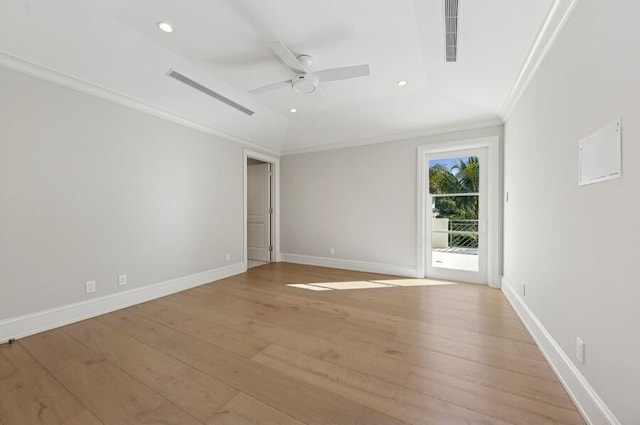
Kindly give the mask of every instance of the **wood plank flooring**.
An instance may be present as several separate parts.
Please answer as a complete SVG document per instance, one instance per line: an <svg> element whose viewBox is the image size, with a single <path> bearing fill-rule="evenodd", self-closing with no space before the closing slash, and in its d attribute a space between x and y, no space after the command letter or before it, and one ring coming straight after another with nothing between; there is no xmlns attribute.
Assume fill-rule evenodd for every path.
<svg viewBox="0 0 640 425"><path fill-rule="evenodd" d="M0 346L0 425L111 425L135 424L228 425L265 424L301 425L382 424L582 425L586 424L501 292L481 285L466 284L348 290L314 291L289 287L285 284L386 279L390 276L280 263L256 267L240 275L173 295Z"/></svg>

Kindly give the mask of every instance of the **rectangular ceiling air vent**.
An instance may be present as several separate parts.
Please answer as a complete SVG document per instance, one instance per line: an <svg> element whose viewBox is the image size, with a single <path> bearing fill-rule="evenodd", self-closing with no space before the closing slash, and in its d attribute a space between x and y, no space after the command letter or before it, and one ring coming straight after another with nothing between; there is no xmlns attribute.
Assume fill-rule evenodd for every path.
<svg viewBox="0 0 640 425"><path fill-rule="evenodd" d="M446 62L457 62L458 38L458 0L444 0L445 10L445 50Z"/></svg>
<svg viewBox="0 0 640 425"><path fill-rule="evenodd" d="M167 74L168 76L177 80L193 88L230 106L248 115L251 115L255 112L239 104L216 92L202 85L179 73L171 69Z"/></svg>

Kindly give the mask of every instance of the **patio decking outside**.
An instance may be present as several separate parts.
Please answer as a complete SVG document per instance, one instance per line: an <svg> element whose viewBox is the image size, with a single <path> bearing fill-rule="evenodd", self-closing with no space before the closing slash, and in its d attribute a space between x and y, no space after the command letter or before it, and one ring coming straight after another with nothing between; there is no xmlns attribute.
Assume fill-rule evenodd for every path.
<svg viewBox="0 0 640 425"><path fill-rule="evenodd" d="M479 271L479 265L478 248L454 247L449 247L447 248L434 248L432 251L432 266L435 267L450 269L468 271Z"/></svg>

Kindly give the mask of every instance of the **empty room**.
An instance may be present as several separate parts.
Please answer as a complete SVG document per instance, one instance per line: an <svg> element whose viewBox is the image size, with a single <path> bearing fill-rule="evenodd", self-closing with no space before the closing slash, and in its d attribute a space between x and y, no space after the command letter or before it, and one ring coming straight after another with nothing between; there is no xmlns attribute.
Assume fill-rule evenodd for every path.
<svg viewBox="0 0 640 425"><path fill-rule="evenodd" d="M268 424L471 425L640 425L640 285L632 264L638 261L640 168L632 165L640 155L640 2L625 0L109 0L0 0L0 425L114 425L133 424L228 425Z"/></svg>

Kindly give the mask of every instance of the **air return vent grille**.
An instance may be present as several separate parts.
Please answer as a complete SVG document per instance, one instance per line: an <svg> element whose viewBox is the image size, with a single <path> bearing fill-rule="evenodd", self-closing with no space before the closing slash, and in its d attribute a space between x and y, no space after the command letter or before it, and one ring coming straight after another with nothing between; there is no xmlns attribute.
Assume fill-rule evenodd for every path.
<svg viewBox="0 0 640 425"><path fill-rule="evenodd" d="M446 62L457 62L458 38L458 0L444 0L445 10L445 42Z"/></svg>
<svg viewBox="0 0 640 425"><path fill-rule="evenodd" d="M199 91L224 103L248 115L252 115L254 112L247 108L210 89L171 69L167 74L168 76L177 80Z"/></svg>

